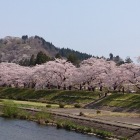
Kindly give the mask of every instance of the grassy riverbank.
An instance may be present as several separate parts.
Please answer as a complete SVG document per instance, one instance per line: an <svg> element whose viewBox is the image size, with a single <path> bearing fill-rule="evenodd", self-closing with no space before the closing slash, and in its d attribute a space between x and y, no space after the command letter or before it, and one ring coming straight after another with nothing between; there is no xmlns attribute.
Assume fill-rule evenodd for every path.
<svg viewBox="0 0 140 140"><path fill-rule="evenodd" d="M39 102L25 101L16 100L8 99L0 99L0 103L2 106L5 101L7 102L11 102L11 101L16 104L17 104L18 107L35 108L35 109L50 108L59 108L59 105L57 104L48 104ZM68 105L65 105L65 108L73 107L72 106Z"/></svg>
<svg viewBox="0 0 140 140"><path fill-rule="evenodd" d="M139 110L140 106L140 94L122 94L114 93L104 98L99 99L99 92L79 91L72 91L50 90L37 90L29 89L9 88L0 88L0 104L4 105L5 110L1 105L1 109L4 117L17 118L22 119L26 119L38 122L39 124L50 125L54 125L58 128L64 128L68 130L71 130L82 133L96 134L103 137L104 138L110 138L114 137L113 133L117 135L128 136L130 135L128 135L131 131L127 134L124 133L127 132L120 127L106 125L106 123L102 124L101 125L96 122L91 122L87 123L86 121L80 120L82 121L75 119L77 118L70 118L70 116L65 117L60 115L61 116L51 113L51 114L47 112L49 107L54 108L58 111L57 107L58 108L64 107L67 108L71 108L76 107L78 108L85 105L85 104L93 102L93 104L97 107L103 107L105 106L119 108L126 108L129 110ZM121 114L113 114L107 115L109 114L104 111L97 110L92 114L89 110L89 113L85 113L86 118L87 117L96 117L101 119L106 117L106 118L111 120L114 116L114 121L116 116L126 116L131 117L129 114L129 116L125 114L119 113ZM27 108L31 108L31 110L18 109L21 107ZM37 112L33 109L38 109L43 111L41 111ZM125 140L127 138L123 138L119 137L119 139L123 139ZM94 101L98 102L94 104ZM67 111L65 109L61 109L65 111ZM113 130L118 130L118 132L117 132ZM67 110L72 110L73 109L69 109ZM131 136L134 133L132 132ZM138 115L140 114L135 114Z"/></svg>
<svg viewBox="0 0 140 140"><path fill-rule="evenodd" d="M60 119L58 116L56 117L53 115L47 112L43 111L43 110L38 112L23 110L24 109L19 109L16 104L11 101L12 102L6 102L8 101L4 102L4 105L0 110L2 112L2 116L5 117L12 118L25 119L37 122L38 123L44 125L53 125L57 127L58 129L63 128L67 130L79 132L77 133L92 134L93 134L103 138L109 139L110 138L114 138L117 137L113 135L113 133L106 131L98 129L95 128L87 125L81 125L81 123L78 123L76 120L74 121L67 119ZM126 140L126 138L119 137L120 140Z"/></svg>
<svg viewBox="0 0 140 140"><path fill-rule="evenodd" d="M59 104L62 104L69 105L69 107L73 107L70 105L79 104L81 105L79 107L89 103L92 102L97 101L95 100L99 99L99 93L98 91L94 92L90 91L72 91L52 90L36 90L32 89L12 88L2 88L1 86L0 91L0 98L3 99L11 99L15 102L21 104L25 106L38 106L44 107L48 104L52 106L50 107L58 107ZM124 94L112 93L114 94L110 95L97 103L93 105L93 109L95 107L100 107L104 106L120 108L125 108L128 110L132 110L134 109L139 110L140 106L140 94ZM20 100L20 102L16 101L15 100ZM26 102L26 101L30 101L31 102Z"/></svg>
<svg viewBox="0 0 140 140"><path fill-rule="evenodd" d="M98 107L99 106L107 106L114 107L123 108L128 110L132 110L136 109L139 110L140 108L140 94L123 94L125 95L121 94L113 94L109 96L95 105Z"/></svg>
<svg viewBox="0 0 140 140"><path fill-rule="evenodd" d="M7 99L21 100L24 101L24 100L29 101L34 101L46 103L57 103L71 104L75 103L86 104L95 100L99 98L99 94L98 92L80 91L71 91L53 90L36 90L30 89L12 88L0 88L0 98Z"/></svg>

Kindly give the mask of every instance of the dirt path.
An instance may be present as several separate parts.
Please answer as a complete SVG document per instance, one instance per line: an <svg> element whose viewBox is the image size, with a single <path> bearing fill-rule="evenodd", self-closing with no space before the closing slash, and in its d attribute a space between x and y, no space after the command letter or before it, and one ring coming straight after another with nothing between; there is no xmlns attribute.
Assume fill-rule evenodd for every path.
<svg viewBox="0 0 140 140"><path fill-rule="evenodd" d="M93 118L93 120L101 122L106 123L122 126L131 128L135 128L140 129L140 116L137 114L130 116L132 115L124 116L120 114L118 116L117 114L113 116L110 111L102 111L101 110L102 114L97 115L96 110L92 109L49 109L49 111L59 114L68 115L70 116L71 115L74 117L82 118L92 120ZM85 117L83 116L79 116L80 111L81 112L85 114L89 114Z"/></svg>
<svg viewBox="0 0 140 140"><path fill-rule="evenodd" d="M96 114L96 110L90 109L49 109L50 112L55 115L56 119L58 116L58 118L70 120L75 121L73 122L78 123L86 126L93 127L97 129L106 131L111 132L115 135L117 136L121 136L129 138L129 140L140 140L140 118L136 116L135 117L129 116L121 117L123 116L111 116L108 114L112 112L106 111L102 111L104 115L95 115L95 116L91 118L92 117L79 116L79 113L82 112L86 114Z"/></svg>
<svg viewBox="0 0 140 140"><path fill-rule="evenodd" d="M139 129L140 131L140 114L133 114L131 115L130 113L127 115L117 112L120 114L112 114L112 112L111 111L107 111L101 110L101 114L97 114L97 110L93 109L81 109L83 108L78 109L70 108L72 109L63 108L51 109L53 108L49 108L45 110L51 113L63 116L73 117L74 118L87 120L92 121L100 122L113 125L125 127L135 129ZM21 107L19 108L27 110L29 111L40 112L41 110L42 109L27 108ZM79 115L81 111L84 115L85 114L84 116L79 116Z"/></svg>
<svg viewBox="0 0 140 140"><path fill-rule="evenodd" d="M129 138L129 140L139 140L140 138L140 118L136 116L134 117L127 116L123 117L117 116L119 117L108 115L112 112L106 111L102 111L102 115L97 115L96 110L90 109L66 109L64 108L54 109L48 108L50 109L46 109L46 111L51 113L54 117L55 119L59 119L68 120L75 122L75 123L90 127L95 127L93 128L105 131L112 132L116 137L121 136ZM95 116L91 117L83 116L79 116L79 113L82 112L86 114L96 114ZM40 112L41 111L40 109L26 108L21 108L30 111L36 112Z"/></svg>

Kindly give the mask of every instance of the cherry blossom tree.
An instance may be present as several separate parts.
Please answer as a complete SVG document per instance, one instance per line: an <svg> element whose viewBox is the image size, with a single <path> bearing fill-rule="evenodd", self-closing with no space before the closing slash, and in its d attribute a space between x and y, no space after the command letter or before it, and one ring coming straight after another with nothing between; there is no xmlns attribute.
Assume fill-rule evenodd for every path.
<svg viewBox="0 0 140 140"><path fill-rule="evenodd" d="M66 87L70 86L74 83L74 79L73 76L76 70L76 68L72 63L68 62L65 60L59 59L54 60L56 61L50 61L46 63L43 65L38 65L34 67L35 70L33 78L36 82L37 80L37 86L48 86L48 89L51 85L59 88L62 87L64 88L66 85Z"/></svg>
<svg viewBox="0 0 140 140"><path fill-rule="evenodd" d="M17 87L24 86L24 83L27 83L25 84L29 83L32 73L32 68L27 67L23 67L13 63L0 63L0 86L12 86Z"/></svg>
<svg viewBox="0 0 140 140"><path fill-rule="evenodd" d="M41 65L37 65L33 67L24 67L17 64L11 63L0 63L0 86L24 87L29 88L41 89L46 88L51 89L49 88L67 89L71 90L72 86L74 88L83 89L94 90L97 86L101 91L105 88L109 90L109 89L118 90L122 89L122 90L132 84L136 86L138 88L140 88L140 66L136 64L132 63L130 63L124 64L120 66L116 66L115 62L111 61L107 61L103 59L91 58L81 62L80 67L76 68L73 64L63 59L55 59L54 61L50 61L46 63Z"/></svg>
<svg viewBox="0 0 140 140"><path fill-rule="evenodd" d="M86 60L85 60L81 63L80 68L81 73L83 73L80 75L84 75L81 77L83 78L82 81L85 85L86 82L88 85L93 87L98 86L100 89L101 90L106 78L111 70L115 67L115 63L112 61L107 61L103 59L91 58Z"/></svg>

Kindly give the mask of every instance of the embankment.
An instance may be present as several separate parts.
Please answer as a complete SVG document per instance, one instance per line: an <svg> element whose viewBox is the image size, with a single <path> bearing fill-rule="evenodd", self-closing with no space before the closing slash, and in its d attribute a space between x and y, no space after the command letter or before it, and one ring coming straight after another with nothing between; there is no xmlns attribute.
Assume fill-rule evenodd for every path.
<svg viewBox="0 0 140 140"><path fill-rule="evenodd" d="M94 103L93 101L92 105L90 102L89 106L87 105L86 104L86 108L90 108L97 109L106 110L120 112L133 112L140 113L140 94L119 94L115 93L117 94L113 94L96 103L96 102Z"/></svg>
<svg viewBox="0 0 140 140"><path fill-rule="evenodd" d="M84 91L73 91L55 90L36 90L32 89L14 88L6 88L0 87L0 98L5 99L23 100L30 101L34 101L46 103L63 103L70 104L77 103L86 104L93 101L99 99L98 92Z"/></svg>
<svg viewBox="0 0 140 140"><path fill-rule="evenodd" d="M140 127L136 125L128 125L128 124L108 122L97 119L88 118L83 116L78 116L69 114L54 112L50 111L49 113L51 114L53 122L71 122L67 127L68 128L73 130L73 126L72 127L71 124L72 122L72 125L77 126L81 126L81 124L84 128L81 129L83 130L75 129L79 132L86 133L90 132L90 130L94 129L94 133L105 138L105 136L109 134L109 137L113 138L117 138L121 140L128 140L126 139L133 140L139 140L140 136ZM32 109L22 108L22 109L27 111L33 114L40 112L42 113L42 111L38 109ZM41 116L40 115L41 121L44 125L45 123L45 122ZM30 116L30 118L35 118L32 116ZM88 132L87 131L88 129Z"/></svg>

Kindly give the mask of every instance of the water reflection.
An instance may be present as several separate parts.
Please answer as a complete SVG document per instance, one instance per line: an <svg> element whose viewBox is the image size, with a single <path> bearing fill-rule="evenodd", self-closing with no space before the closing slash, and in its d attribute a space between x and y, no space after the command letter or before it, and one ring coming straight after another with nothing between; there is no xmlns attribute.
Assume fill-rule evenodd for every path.
<svg viewBox="0 0 140 140"><path fill-rule="evenodd" d="M0 119L0 140L100 140L100 139L93 136L90 136L77 133L64 130L65 129L56 129L55 127L49 126L42 126L30 121L14 120L7 119L1 118Z"/></svg>

